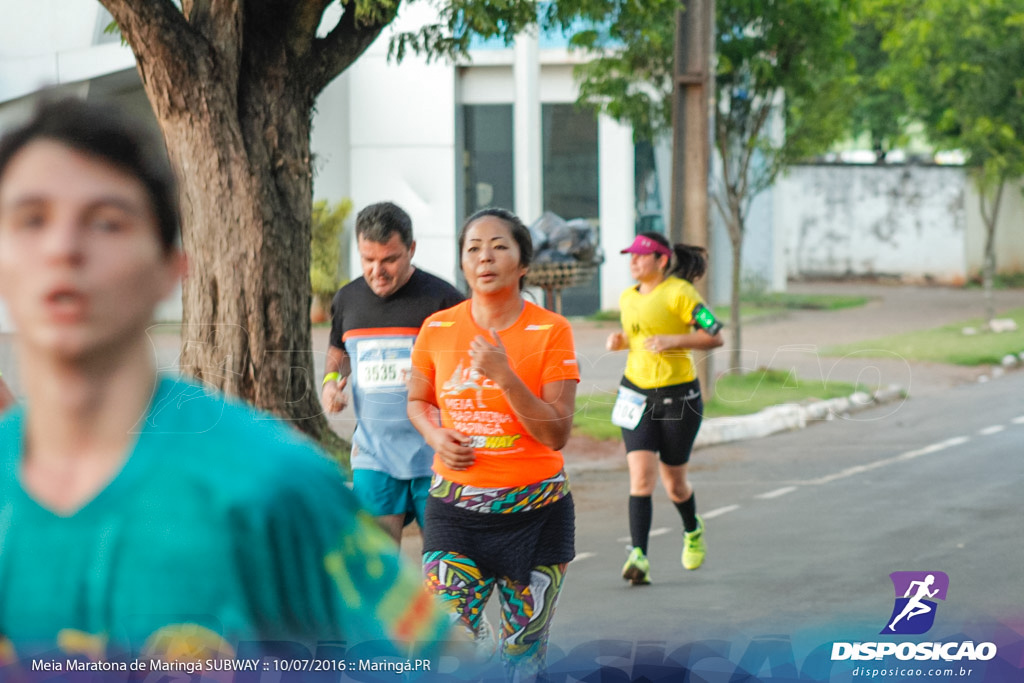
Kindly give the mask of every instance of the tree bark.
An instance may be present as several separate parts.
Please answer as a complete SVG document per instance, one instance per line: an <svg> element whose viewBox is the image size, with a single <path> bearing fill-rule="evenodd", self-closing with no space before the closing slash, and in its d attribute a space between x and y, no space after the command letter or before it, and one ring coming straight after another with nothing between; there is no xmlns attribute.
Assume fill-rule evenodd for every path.
<svg viewBox="0 0 1024 683"><path fill-rule="evenodd" d="M740 324L741 306L742 242L742 228L730 229L732 258L731 281L730 316L732 325L730 361L730 374L743 374L742 361L742 325ZM739 233L738 238L734 236L735 231ZM732 220L739 220L735 216Z"/></svg>
<svg viewBox="0 0 1024 683"><path fill-rule="evenodd" d="M980 209L986 229L982 274L985 309L986 328L990 330L995 316L994 293L994 281L996 269L995 236L1002 196L1006 181L1000 181L988 211L986 208L985 193L983 189L979 187L979 197Z"/></svg>
<svg viewBox="0 0 1024 683"><path fill-rule="evenodd" d="M191 264L183 288L182 372L290 421L335 453L347 455L347 444L331 430L319 403L319 383L313 375L309 314L312 182L310 155L310 124L315 97L325 85L354 61L393 18L398 6L369 20L356 21L354 7L348 7L337 27L322 39L315 34L328 0L310 0L276 4L264 1L186 0L180 10L167 0L100 0L113 15L136 56L141 80L164 136L170 159L179 175L183 208L182 242Z"/></svg>

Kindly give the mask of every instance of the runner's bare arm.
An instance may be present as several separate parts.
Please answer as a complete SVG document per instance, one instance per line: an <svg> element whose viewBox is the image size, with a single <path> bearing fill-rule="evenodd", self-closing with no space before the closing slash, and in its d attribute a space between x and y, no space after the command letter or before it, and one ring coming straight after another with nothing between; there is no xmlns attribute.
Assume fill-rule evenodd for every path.
<svg viewBox="0 0 1024 683"><path fill-rule="evenodd" d="M344 349L329 345L327 351L327 355L325 363L325 374L322 386L322 403L327 413L338 413L345 409L348 403L348 396L344 390L347 384L347 379L351 371L350 358Z"/></svg>
<svg viewBox="0 0 1024 683"><path fill-rule="evenodd" d="M475 462L475 449L469 445L469 439L461 432L443 427L440 422L439 411L436 401L433 382L419 370L413 367L407 384L408 392L407 414L411 422L424 438L427 443L441 459L444 464L454 470L466 470Z"/></svg>

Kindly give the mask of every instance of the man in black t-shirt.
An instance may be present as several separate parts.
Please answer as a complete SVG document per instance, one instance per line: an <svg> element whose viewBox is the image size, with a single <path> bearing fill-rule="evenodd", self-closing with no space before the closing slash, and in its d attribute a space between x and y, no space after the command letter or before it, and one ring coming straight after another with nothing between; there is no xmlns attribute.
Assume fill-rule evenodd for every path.
<svg viewBox="0 0 1024 683"><path fill-rule="evenodd" d="M405 382L411 363L411 348L425 317L461 302L465 297L449 283L412 265L415 247L410 216L395 204L384 202L365 207L356 218L356 238L364 275L338 290L331 304L332 323L321 398L328 413L341 412L347 405L346 385L351 381L357 424L353 440L352 464L354 489L359 498L396 542L400 542L403 527L415 518L422 527L424 509L431 476L432 451L406 417L407 392Z"/></svg>

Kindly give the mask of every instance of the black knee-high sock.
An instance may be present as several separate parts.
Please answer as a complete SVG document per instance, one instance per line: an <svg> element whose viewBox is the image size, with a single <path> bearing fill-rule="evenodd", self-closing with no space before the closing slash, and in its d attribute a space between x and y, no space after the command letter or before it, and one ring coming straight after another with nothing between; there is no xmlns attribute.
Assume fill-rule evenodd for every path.
<svg viewBox="0 0 1024 683"><path fill-rule="evenodd" d="M690 532L695 531L698 527L696 512L695 492L685 501L678 503L674 503L682 519L685 531Z"/></svg>
<svg viewBox="0 0 1024 683"><path fill-rule="evenodd" d="M652 496L630 496L629 500L629 520L632 545L641 549L642 553L647 554L649 536L653 514Z"/></svg>

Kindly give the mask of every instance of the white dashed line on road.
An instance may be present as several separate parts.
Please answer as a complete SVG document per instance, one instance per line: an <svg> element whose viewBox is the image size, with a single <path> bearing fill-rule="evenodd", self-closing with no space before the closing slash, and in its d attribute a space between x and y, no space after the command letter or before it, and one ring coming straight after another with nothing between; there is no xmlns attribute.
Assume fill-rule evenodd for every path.
<svg viewBox="0 0 1024 683"><path fill-rule="evenodd" d="M796 491L798 487L794 486L780 488L772 491L757 495L756 498L765 500L780 497L790 493Z"/></svg>
<svg viewBox="0 0 1024 683"><path fill-rule="evenodd" d="M1015 424L1024 424L1024 416L1020 416L1014 419L1011 421Z"/></svg>
<svg viewBox="0 0 1024 683"><path fill-rule="evenodd" d="M578 562L595 556L596 554L592 552L581 552L576 555L572 562Z"/></svg>
<svg viewBox="0 0 1024 683"><path fill-rule="evenodd" d="M909 451L893 457L858 466L850 467L839 472L816 479L800 482L805 485L820 485L890 465L899 462L935 453L956 446L969 442L968 437L955 437L913 451Z"/></svg>
<svg viewBox="0 0 1024 683"><path fill-rule="evenodd" d="M711 519L728 513L740 509L740 505L731 505L715 509L705 513L701 513L701 517L705 519Z"/></svg>
<svg viewBox="0 0 1024 683"><path fill-rule="evenodd" d="M993 425L980 430L979 430L978 434L982 436L987 436L996 434L1002 432L1007 428L1003 425Z"/></svg>

